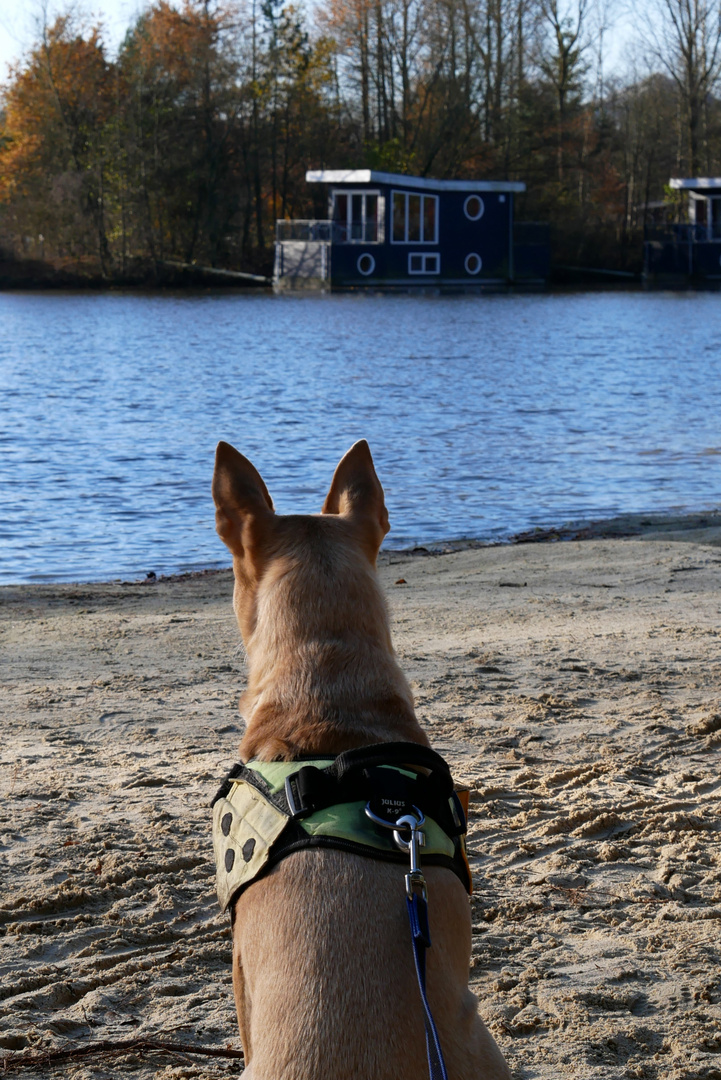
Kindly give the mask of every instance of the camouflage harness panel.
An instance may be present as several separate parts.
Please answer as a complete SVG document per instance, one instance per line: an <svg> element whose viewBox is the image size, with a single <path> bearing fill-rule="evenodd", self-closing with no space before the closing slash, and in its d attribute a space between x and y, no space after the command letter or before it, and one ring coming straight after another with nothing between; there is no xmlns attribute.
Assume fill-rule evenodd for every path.
<svg viewBox="0 0 721 1080"><path fill-rule="evenodd" d="M254 762L234 766L213 802L213 835L218 900L223 911L231 907L241 891L294 851L310 847L330 847L381 860L406 863L409 856L394 843L392 830L375 825L364 812L378 786L383 790L382 805L393 808L390 812L397 817L397 807L408 805L409 793L416 799L414 787L426 778L410 767L382 763L362 772L367 791L359 781L338 780L338 800L314 810L312 803L298 811L287 783L309 777L316 786L335 776L336 763L348 754L335 757L289 762ZM426 816L422 854L423 864L445 866L454 871L470 893L471 881L465 847L465 817L450 782L449 796L432 799L428 804L443 821L443 826L423 807ZM390 748L406 746L413 750L413 744L388 744ZM426 756L434 753L422 747ZM407 753L412 763L415 754Z"/></svg>

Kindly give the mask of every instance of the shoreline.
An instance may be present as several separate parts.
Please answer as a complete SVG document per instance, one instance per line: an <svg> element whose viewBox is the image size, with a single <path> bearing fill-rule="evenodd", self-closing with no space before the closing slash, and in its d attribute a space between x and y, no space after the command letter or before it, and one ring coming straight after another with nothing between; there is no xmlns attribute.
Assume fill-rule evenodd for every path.
<svg viewBox="0 0 721 1080"><path fill-rule="evenodd" d="M446 554L459 551L537 543L580 541L596 539L625 539L635 537L651 538L664 537L670 539L691 533L708 538L704 542L721 544L721 510L714 509L705 511L661 512L646 513L640 512L627 513L605 518L571 521L559 526L536 527L522 530L503 539L485 541L472 538L432 542L405 549L382 549L381 554Z"/></svg>
<svg viewBox="0 0 721 1080"><path fill-rule="evenodd" d="M474 877L471 987L518 1080L716 1080L721 1039L719 920L721 916L721 557L715 525L696 525L637 535L470 547L434 558L422 553L385 553L378 570L389 603L394 644L431 742L470 790L469 857ZM239 1049L231 982L229 926L217 909L208 805L237 753L243 725L236 708L245 683L243 654L232 608L232 570L218 570L144 582L14 586L0 588L0 634L5 658L3 743L0 749L0 861L4 887L0 913L3 952L0 1070L25 1054L134 1038ZM217 1080L238 1075L237 1063L151 1056L129 1050L107 1060L100 1055L41 1067L48 1080L155 1080L180 1076Z"/></svg>
<svg viewBox="0 0 721 1080"><path fill-rule="evenodd" d="M238 294L281 295L272 286L272 267L258 265L241 271L198 266L182 268L171 260L162 267L111 278L54 267L50 264L29 261L29 271L17 273L19 262L0 259L0 293L57 294L61 293L84 294L120 293L152 295L217 292ZM566 295L576 293L624 292L631 293L699 293L718 292L718 281L671 274L667 280L645 279L641 270L620 272L598 267L552 266L545 283L519 280L502 285L479 285L477 294L489 296L513 292L546 295ZM418 288L408 285L398 290L378 288L367 292L377 295L415 295ZM335 288L332 295L348 295L355 290ZM456 289L442 294L436 285L436 294L449 296L460 295ZM331 289L318 289L313 295L331 295ZM300 290L290 294L296 297L304 295ZM254 277L267 278L267 282L255 281Z"/></svg>
<svg viewBox="0 0 721 1080"><path fill-rule="evenodd" d="M550 526L527 529L498 540L481 540L470 538L430 542L405 548L382 548L377 562L380 567L399 558L447 555L463 551L513 547L530 544L581 542L596 539L680 539L721 546L721 509L703 511L628 513L600 519L571 521L557 527ZM56 587L63 588L86 586L150 587L161 582L176 582L227 573L231 566L219 566L166 574L152 572L136 579L116 577L89 581L58 581L50 579L41 581L0 583L0 596L5 589Z"/></svg>

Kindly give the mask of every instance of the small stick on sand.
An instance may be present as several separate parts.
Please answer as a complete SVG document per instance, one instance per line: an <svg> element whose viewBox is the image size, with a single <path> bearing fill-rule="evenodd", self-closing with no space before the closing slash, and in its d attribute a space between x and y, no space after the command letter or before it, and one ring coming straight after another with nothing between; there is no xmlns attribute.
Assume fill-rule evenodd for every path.
<svg viewBox="0 0 721 1080"><path fill-rule="evenodd" d="M88 1046L74 1047L62 1050L11 1056L3 1059L3 1074L19 1069L45 1066L63 1061L74 1060L94 1055L116 1054L137 1051L198 1055L216 1057L242 1059L244 1056L242 1050L198 1046L151 1039L135 1039L137 1040L100 1041Z"/></svg>

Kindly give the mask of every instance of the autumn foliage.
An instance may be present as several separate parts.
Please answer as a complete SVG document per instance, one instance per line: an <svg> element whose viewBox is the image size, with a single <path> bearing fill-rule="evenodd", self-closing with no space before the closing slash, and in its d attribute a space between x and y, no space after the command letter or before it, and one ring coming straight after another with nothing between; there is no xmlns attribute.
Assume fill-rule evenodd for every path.
<svg viewBox="0 0 721 1080"><path fill-rule="evenodd" d="M523 179L529 187L520 214L553 223L555 262L637 268L648 203L661 200L670 174L684 170L702 145L713 170L718 139L715 100L704 98L703 143L697 116L686 154L683 87L667 64L627 81L606 82L593 47L595 9L585 0L559 8L557 0L325 0L310 21L301 8L278 1L155 0L129 29L116 57L109 56L100 26L87 26L68 13L46 29L3 87L0 117L0 246L6 255L87 269L101 279L139 280L157 277L171 261L270 272L276 218L325 216L324 193L304 183L307 168L364 166L431 176Z"/></svg>

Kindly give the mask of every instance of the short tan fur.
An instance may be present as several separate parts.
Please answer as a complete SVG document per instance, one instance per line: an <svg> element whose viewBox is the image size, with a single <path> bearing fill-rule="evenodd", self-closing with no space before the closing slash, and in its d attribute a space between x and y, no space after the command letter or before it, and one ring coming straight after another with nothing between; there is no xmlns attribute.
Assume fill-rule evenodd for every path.
<svg viewBox="0 0 721 1080"><path fill-rule="evenodd" d="M386 604L375 571L377 553L390 524L367 441L359 441L337 466L321 515L277 515L264 482L252 463L226 442L218 444L213 484L217 531L233 555L235 612L248 657L248 686L240 701L246 729L240 748L242 760L293 760L302 755L328 755L383 741L429 742L415 717L411 691L393 652ZM233 983L248 1080L421 1080L428 1072L422 1015L404 899L404 868L331 849L296 851L242 893L236 905L233 932ZM449 869L427 867L432 945L428 959L428 993L451 1080L511 1080L497 1045L477 1015L476 1001L467 986L471 939L470 912L464 887Z"/></svg>

